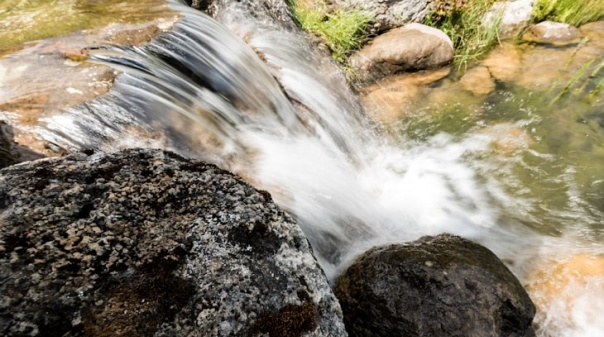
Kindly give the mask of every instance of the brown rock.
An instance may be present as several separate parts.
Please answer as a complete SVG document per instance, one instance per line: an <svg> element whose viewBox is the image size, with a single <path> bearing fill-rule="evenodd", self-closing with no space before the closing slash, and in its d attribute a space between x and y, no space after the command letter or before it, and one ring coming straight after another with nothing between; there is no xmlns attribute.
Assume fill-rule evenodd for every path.
<svg viewBox="0 0 604 337"><path fill-rule="evenodd" d="M517 45L510 43L503 43L502 45L490 52L482 63L482 65L486 66L493 77L497 80L505 82L513 79L517 74L520 67L522 56L521 52Z"/></svg>
<svg viewBox="0 0 604 337"><path fill-rule="evenodd" d="M440 67L451 62L453 58L453 45L449 37L440 30L420 24L413 23L390 31L377 37L365 47L353 55L350 59L350 63L357 71L362 80L366 81L378 79L398 72L423 70Z"/></svg>
<svg viewBox="0 0 604 337"><path fill-rule="evenodd" d="M586 302L585 299L594 294L601 294L603 287L602 279L604 279L604 260L602 256L587 252L573 253L567 255L551 256L539 259L535 264L535 268L529 272L526 278L526 287L538 310L535 320L536 324L548 325L558 331L565 329L580 331L581 321L595 323L597 327L594 331L601 331L604 325L600 319L604 304L600 300ZM556 311L556 317L554 320L549 314Z"/></svg>
<svg viewBox="0 0 604 337"><path fill-rule="evenodd" d="M594 22L588 23L580 27L580 31L585 37L589 39L588 44L592 45L597 48L604 49L604 21L598 21Z"/></svg>
<svg viewBox="0 0 604 337"><path fill-rule="evenodd" d="M447 76L450 72L450 68L442 68L436 70L408 73L391 76L374 85L369 86L361 90L365 94L362 94L361 99L365 109L374 115L381 122L387 124L398 121L406 112L410 111L415 107L418 97L425 88L426 85L433 83Z"/></svg>
<svg viewBox="0 0 604 337"><path fill-rule="evenodd" d="M565 46L579 43L581 39L581 33L577 28L567 24L557 22L545 21L540 23L530 26L527 32L522 36L524 40L541 44L546 44L558 46Z"/></svg>
<svg viewBox="0 0 604 337"><path fill-rule="evenodd" d="M465 90L469 91L478 96L485 95L491 93L495 88L495 84L487 67L482 66L478 66L467 71L461 78L460 83Z"/></svg>

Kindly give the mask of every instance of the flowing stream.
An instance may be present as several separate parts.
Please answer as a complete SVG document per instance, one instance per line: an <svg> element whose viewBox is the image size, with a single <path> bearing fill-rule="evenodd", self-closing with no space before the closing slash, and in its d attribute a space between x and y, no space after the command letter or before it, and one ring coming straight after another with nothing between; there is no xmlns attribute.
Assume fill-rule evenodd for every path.
<svg viewBox="0 0 604 337"><path fill-rule="evenodd" d="M181 4L172 4L183 15L172 31L161 35L145 47L92 49L90 61L109 65L122 71L110 93L94 101L45 119L46 127L38 132L47 140L71 149L96 148L107 150L138 146L160 147L212 162L242 175L256 187L270 191L277 203L297 218L330 279L356 255L374 245L414 240L421 236L448 232L478 241L493 250L525 284L540 307L536 323L539 336L604 336L604 262L602 245L604 210L603 131L596 121L603 118L601 100L587 108L593 116L590 130L580 130L569 141L552 139L558 113L545 118L536 110L525 106L530 99L508 91L493 96L480 120L457 133L442 133L435 125L421 121L392 131L366 117L352 91L344 84L332 63L322 61L298 32L280 30L266 23L248 18L237 7L223 13L220 23ZM512 149L493 150L513 130L526 130L532 138L516 137ZM502 119L500 106L515 112L513 117ZM590 134L589 149L585 143L585 131ZM411 133L423 127L431 132ZM600 162L585 169L590 161Z"/></svg>

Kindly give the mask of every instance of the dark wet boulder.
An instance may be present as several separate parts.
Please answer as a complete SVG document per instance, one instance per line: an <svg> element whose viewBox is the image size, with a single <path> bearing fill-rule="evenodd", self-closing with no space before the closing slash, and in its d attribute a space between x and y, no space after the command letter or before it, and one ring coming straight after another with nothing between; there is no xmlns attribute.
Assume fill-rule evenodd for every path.
<svg viewBox="0 0 604 337"><path fill-rule="evenodd" d="M14 152L13 147L13 136L10 128L4 121L0 121L0 168L6 167L14 164L18 162L18 154Z"/></svg>
<svg viewBox="0 0 604 337"><path fill-rule="evenodd" d="M19 164L0 170L0 336L345 336L339 306L301 231L294 221L273 203L269 194L255 189L232 174L214 166L157 150L129 150L112 154L80 154Z"/></svg>
<svg viewBox="0 0 604 337"><path fill-rule="evenodd" d="M13 127L0 119L0 169L20 162L37 159L44 157L43 155L32 150L25 146L17 144L14 140L15 136L13 131ZM50 146L53 144L48 143L44 145Z"/></svg>
<svg viewBox="0 0 604 337"><path fill-rule="evenodd" d="M337 281L335 290L343 310L345 324L349 335L354 337L367 336L446 337L450 336L469 337L523 337L534 336L531 324L535 311L533 303L517 279L491 251L473 242L452 235L441 235L434 237L424 237L412 243L373 248L362 255Z"/></svg>

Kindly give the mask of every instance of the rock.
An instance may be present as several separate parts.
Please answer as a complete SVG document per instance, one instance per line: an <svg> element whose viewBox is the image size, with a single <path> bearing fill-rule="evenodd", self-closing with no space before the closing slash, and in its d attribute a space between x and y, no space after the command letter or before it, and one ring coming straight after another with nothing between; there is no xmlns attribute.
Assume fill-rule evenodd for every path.
<svg viewBox="0 0 604 337"><path fill-rule="evenodd" d="M478 96L486 95L492 92L495 88L495 84L487 67L482 66L478 66L469 70L464 74L460 80L460 83L464 89Z"/></svg>
<svg viewBox="0 0 604 337"><path fill-rule="evenodd" d="M218 21L225 24L232 19L228 16L240 16L242 15L251 17L252 22L262 23L263 28L277 29L283 29L290 32L299 30L296 24L285 1L273 0L212 0L207 9L208 13ZM246 22L241 22L244 26Z"/></svg>
<svg viewBox="0 0 604 337"><path fill-rule="evenodd" d="M494 3L490 9L485 15L482 21L483 25L488 27L498 21L500 21L500 32L505 35L511 34L524 27L530 22L532 15L535 0L511 0L509 1L499 1Z"/></svg>
<svg viewBox="0 0 604 337"><path fill-rule="evenodd" d="M604 295L604 257L594 252L557 252L547 257L539 258L534 264L534 269L530 271L526 278L527 288L538 309L535 321L542 329L549 331L562 331L584 336L601 336L604 331L604 322L600 319L604 306L602 299Z"/></svg>
<svg viewBox="0 0 604 337"><path fill-rule="evenodd" d="M375 116L377 120L385 124L400 122L400 119L406 114L425 104L423 99L419 102L422 92L426 90L426 86L438 81L449 75L450 71L449 67L440 68L440 69L400 74L388 77L375 84L361 89L361 101L366 110Z"/></svg>
<svg viewBox="0 0 604 337"><path fill-rule="evenodd" d="M577 28L567 24L557 22L545 21L531 26L523 36L524 40L541 44L547 44L557 46L565 46L579 43L581 39L581 32Z"/></svg>
<svg viewBox="0 0 604 337"><path fill-rule="evenodd" d="M13 145L13 136L10 128L5 122L0 120L0 168L6 167L14 164L18 162L17 157L19 156L12 151Z"/></svg>
<svg viewBox="0 0 604 337"><path fill-rule="evenodd" d="M375 24L372 33L377 33L401 26L404 24L412 22L418 23L423 21L425 17L429 14L433 6L433 1L429 0L421 0L417 1L407 0L335 0L334 3L337 7L345 9L354 8L363 10L370 14L374 19Z"/></svg>
<svg viewBox="0 0 604 337"><path fill-rule="evenodd" d="M517 45L513 43L502 43L501 45L489 53L486 58L482 61L482 65L487 67L492 76L497 80L504 82L510 81L515 78L520 68L522 59L522 54Z"/></svg>
<svg viewBox="0 0 604 337"><path fill-rule="evenodd" d="M491 140L491 147L493 152L498 155L509 156L515 155L517 151L527 149L530 145L534 143L534 140L529 133L522 128L513 124L503 123L499 123L492 126L487 126L481 129L480 132L488 136Z"/></svg>
<svg viewBox="0 0 604 337"><path fill-rule="evenodd" d="M134 149L112 154L78 154L16 165L0 170L0 336L345 336L339 306L300 229L293 220L273 203L268 193L256 190L235 176L212 165L185 159L169 152Z"/></svg>
<svg viewBox="0 0 604 337"><path fill-rule="evenodd" d="M592 40L597 40L604 41L604 21L595 21L597 22L593 22L587 23L585 24L580 27L580 32L587 37Z"/></svg>
<svg viewBox="0 0 604 337"><path fill-rule="evenodd" d="M362 255L337 281L335 290L344 312L344 319L349 336L420 336L424 337L467 336L535 336L530 323L535 313L534 305L516 278L490 250L460 237L445 234L434 237L424 237L412 243L373 248Z"/></svg>
<svg viewBox="0 0 604 337"><path fill-rule="evenodd" d="M453 44L449 37L443 32L437 29L420 24L413 23L403 27L392 30L377 37L350 58L350 63L355 69L362 80L366 81L375 80L398 72L422 70L440 67L450 63L453 58Z"/></svg>
<svg viewBox="0 0 604 337"><path fill-rule="evenodd" d="M23 161L38 159L45 156L19 144L15 143L13 130L12 126L1 120L0 121L0 168L6 167Z"/></svg>

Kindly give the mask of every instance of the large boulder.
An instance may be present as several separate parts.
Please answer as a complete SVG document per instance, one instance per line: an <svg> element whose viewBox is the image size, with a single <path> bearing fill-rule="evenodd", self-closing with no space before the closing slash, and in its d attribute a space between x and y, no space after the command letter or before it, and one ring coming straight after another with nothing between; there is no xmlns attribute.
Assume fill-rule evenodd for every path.
<svg viewBox="0 0 604 337"><path fill-rule="evenodd" d="M366 46L351 56L350 62L362 81L372 81L396 73L406 71L413 71L437 68L450 63L454 57L453 43L445 33L435 28L413 23L405 26L391 30L375 38Z"/></svg>
<svg viewBox="0 0 604 337"><path fill-rule="evenodd" d="M535 311L534 306L526 292L515 277L491 251L473 242L452 235L441 235L434 237L424 237L410 244L400 244L374 248L363 254L336 282L336 292L344 312L344 320L350 336L369 336L373 337L394 336L445 337L449 336L514 337L534 336L531 324Z"/></svg>
<svg viewBox="0 0 604 337"><path fill-rule="evenodd" d="M135 149L113 154L77 154L66 157L19 164L0 170L0 336L345 336L339 306L300 229L293 220L273 203L268 193L256 190L236 176L209 164L185 159L169 152Z"/></svg>

